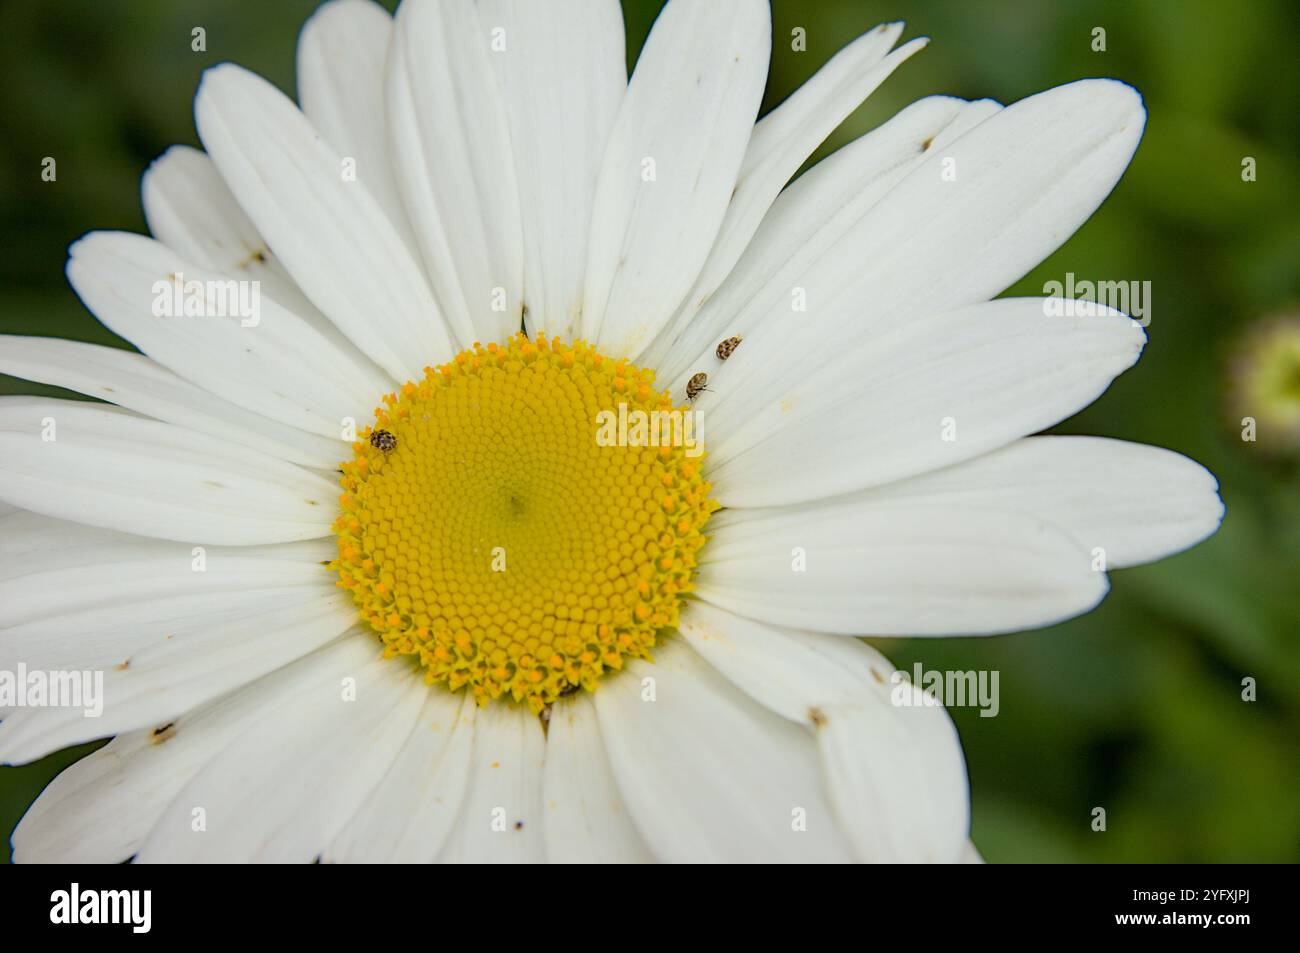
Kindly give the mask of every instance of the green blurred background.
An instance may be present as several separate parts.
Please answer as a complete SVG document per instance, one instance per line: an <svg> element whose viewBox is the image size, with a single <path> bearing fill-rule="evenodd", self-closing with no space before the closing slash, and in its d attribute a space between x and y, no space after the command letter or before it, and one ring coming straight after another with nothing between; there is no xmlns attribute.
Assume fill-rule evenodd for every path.
<svg viewBox="0 0 1300 953"><path fill-rule="evenodd" d="M1058 428L1061 432L1105 434L1175 448L1206 464L1219 478L1229 515L1217 536L1187 554L1112 575L1112 593L1094 613L1048 630L995 638L879 642L899 667L1000 670L1001 712L983 720L971 707L953 712L966 749L972 785L974 839L989 861L1296 861L1300 856L1297 740L1300 736L1300 495L1295 454L1261 434L1258 444L1243 443L1223 406L1225 363L1240 335L1265 316L1296 309L1300 230L1296 157L1300 6L1290 1L1092 0L775 0L773 67L763 111L777 104L842 45L882 20L905 19L906 37L929 35L933 44L905 65L832 137L817 158L879 124L903 106L933 92L1010 101L1082 77L1109 75L1139 88L1150 118L1135 161L1106 205L1066 245L1011 290L1032 295L1070 270L1079 278L1152 281L1153 309L1146 354L1096 404ZM63 273L67 245L91 228L144 230L137 183L148 162L175 141L197 145L190 104L202 69L225 60L240 62L292 92L295 37L315 0L7 0L0 9L3 257L0 332L48 335L127 346L95 322L67 287ZM45 784L91 745L18 768L0 768L0 860L9 858L8 833ZM624 0L631 63L661 0ZM0 375L0 392L72 395ZM40 181L44 156L58 158L57 183ZM190 51L190 30L207 30L207 53ZM1244 156L1257 158L1257 182L1241 181ZM1243 702L1241 680L1257 679L1258 701ZM1091 831L1091 810L1107 810L1106 832ZM793 28L806 29L806 52L791 51ZM1093 28L1106 29L1106 52L1092 51Z"/></svg>

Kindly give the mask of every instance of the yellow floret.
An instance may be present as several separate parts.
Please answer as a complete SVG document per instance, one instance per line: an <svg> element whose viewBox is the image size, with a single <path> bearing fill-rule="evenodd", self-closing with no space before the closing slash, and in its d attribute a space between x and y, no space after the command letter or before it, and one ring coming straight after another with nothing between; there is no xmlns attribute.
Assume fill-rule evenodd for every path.
<svg viewBox="0 0 1300 953"><path fill-rule="evenodd" d="M426 668L426 680L456 690L466 686L480 703L506 697L538 711L564 693L594 688L606 670L622 668L624 657L648 658L659 634L676 626L685 594L690 592L706 523L715 509L697 457L684 446L606 446L596 439L601 411L672 411L669 395L653 389L653 372L602 356L580 341L572 345L520 335L502 344L477 345L385 398L373 428L393 433L397 445L386 453L371 446L366 432L353 446L355 458L343 464L341 514L334 525L340 556L330 565L390 655L414 656Z"/></svg>

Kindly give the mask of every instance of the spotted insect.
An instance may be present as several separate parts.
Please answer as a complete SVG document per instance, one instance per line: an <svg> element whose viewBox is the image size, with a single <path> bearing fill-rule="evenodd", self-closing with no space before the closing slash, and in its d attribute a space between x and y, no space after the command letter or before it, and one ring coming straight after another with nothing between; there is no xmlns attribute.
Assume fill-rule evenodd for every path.
<svg viewBox="0 0 1300 953"><path fill-rule="evenodd" d="M369 438L370 444L375 448L385 453L387 453L395 449L397 445L397 440L396 436L387 430L380 429L372 432Z"/></svg>
<svg viewBox="0 0 1300 953"><path fill-rule="evenodd" d="M698 372L690 378L686 386L686 396L689 401L694 401L699 395L707 389L708 375L704 372Z"/></svg>
<svg viewBox="0 0 1300 953"><path fill-rule="evenodd" d="M742 336L731 336L718 344L715 352L718 359L722 361L727 360L740 344L742 341Z"/></svg>

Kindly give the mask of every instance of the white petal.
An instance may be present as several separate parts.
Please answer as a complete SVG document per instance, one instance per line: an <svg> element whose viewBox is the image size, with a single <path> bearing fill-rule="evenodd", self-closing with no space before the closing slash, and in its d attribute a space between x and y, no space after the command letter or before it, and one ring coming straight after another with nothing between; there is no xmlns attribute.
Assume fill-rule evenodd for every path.
<svg viewBox="0 0 1300 953"><path fill-rule="evenodd" d="M467 789L456 825L437 860L443 863L535 863L544 860L541 795L545 740L539 718L524 708L511 708L503 703L493 703L479 710L475 716L473 761Z"/></svg>
<svg viewBox="0 0 1300 953"><path fill-rule="evenodd" d="M141 764L151 750L151 731L116 737L106 746L73 763L50 782L17 825L12 835L13 863L123 863L136 852L154 818L153 814L166 802L160 792L173 783L178 788L183 780L170 781L163 770Z"/></svg>
<svg viewBox="0 0 1300 953"><path fill-rule="evenodd" d="M833 355L924 315L985 301L997 294L1060 246L1100 204L1129 162L1142 132L1145 114L1136 91L1115 81L1085 80L1031 97L995 113L944 148L927 150L926 157L822 255L795 274L784 275L789 282L712 383L720 398L744 408L763 394L813 378Z"/></svg>
<svg viewBox="0 0 1300 953"><path fill-rule="evenodd" d="M559 701L553 706L548 727L543 786L545 817L543 829L549 863L636 863L652 861L652 856L634 826L616 784L601 736L594 704L585 692L573 698Z"/></svg>
<svg viewBox="0 0 1300 953"><path fill-rule="evenodd" d="M372 374L376 370L331 321L310 302L284 268L224 182L209 156L193 147L178 145L171 147L151 164L142 180L142 198L146 221L153 235L182 258L232 278L259 282L260 292L297 315L354 360L363 360Z"/></svg>
<svg viewBox="0 0 1300 953"><path fill-rule="evenodd" d="M82 402L15 397L0 399L0 499L49 516L132 533L194 543L249 545L307 539L328 535L338 488L314 473L183 428L142 418L109 406Z"/></svg>
<svg viewBox="0 0 1300 953"><path fill-rule="evenodd" d="M211 640L211 633L238 630L235 638L254 637L276 618L299 620L310 615L314 604L333 593L332 578L321 566L333 556L334 545L328 540L255 547L204 547L201 568L192 546L119 533L14 510L0 517L0 665L11 672L21 663L30 671L103 672L106 686L140 657L134 653L163 648L163 656L182 645ZM101 719L78 720L85 739L113 733ZM39 720L64 718L67 712L35 707L23 713ZM255 653L251 665L264 665L280 648ZM24 760L61 746L43 741L44 750L23 750ZM0 727L0 733L10 734L17 725L12 718ZM111 716L119 715L116 691ZM0 706L0 718L14 713ZM206 676L198 690L210 689Z"/></svg>
<svg viewBox="0 0 1300 953"><path fill-rule="evenodd" d="M315 587L287 586L247 592L218 592L161 596L149 601L109 605L105 608L57 613L4 629L0 634L0 662L13 672L20 663L30 671L71 671L93 680L97 671L107 672L130 657L131 653L183 633L203 631L206 626L243 615L254 616L310 600L317 591ZM0 706L0 720L20 710L17 706ZM103 733L93 724L86 723L86 737L96 737ZM22 760L43 756L50 750L24 751ZM0 757L19 761L18 754L3 753Z"/></svg>
<svg viewBox="0 0 1300 953"><path fill-rule="evenodd" d="M33 573L109 563L124 559L144 557L165 557L193 563L196 555L190 546L53 518L18 508L0 505L0 581ZM338 555L333 537L270 545L230 547L206 547L204 556L272 559L314 564L325 564Z"/></svg>
<svg viewBox="0 0 1300 953"><path fill-rule="evenodd" d="M715 497L725 506L769 506L815 499L900 479L976 456L1059 422L1094 401L1118 374L1135 363L1146 338L1139 324L1108 308L1093 316L1046 316L1043 299L1003 299L893 325L872 339L838 349L815 373L800 380L787 380L782 370L767 375L763 388L750 389L748 407L735 402L729 374L731 359L717 376L717 398L702 394L699 405L712 432L725 435L709 449ZM731 358L738 359L750 343L747 339Z"/></svg>
<svg viewBox="0 0 1300 953"><path fill-rule="evenodd" d="M708 4L670 0L658 17L642 51L605 152L596 192L584 297L583 336L611 355L636 355L667 322L697 277L717 236L736 183L765 82L771 42L770 10L763 0L720 0Z"/></svg>
<svg viewBox="0 0 1300 953"><path fill-rule="evenodd" d="M143 209L150 233L179 255L211 270L242 277L241 270L251 266L261 266L262 271L253 276L268 282L292 283L272 262L265 242L226 186L215 166L205 153L190 146L174 145L154 160L143 177L141 185Z"/></svg>
<svg viewBox="0 0 1300 953"><path fill-rule="evenodd" d="M775 188L779 191L804 161L857 106L869 96L892 71L876 69L895 56L889 52L902 33L903 23L882 24L843 47L807 81L756 124L742 167L742 182L766 169L788 169L787 173Z"/></svg>
<svg viewBox="0 0 1300 953"><path fill-rule="evenodd" d="M1108 590L1105 575L1092 569L1091 555L1063 531L1033 516L979 509L826 501L817 504L715 515L696 590L701 599L758 621L828 633L863 635L939 635L988 634L1044 626L1092 609Z"/></svg>
<svg viewBox="0 0 1300 953"><path fill-rule="evenodd" d="M741 258L719 289L696 314L686 301L671 332L666 331L647 354L646 363L659 368L676 395L682 393L686 379L701 369L712 374L716 367L715 344L732 335L746 336L776 304L790 301L791 291L811 264L830 252L863 216L926 157L927 143L932 147L951 131L961 133L987 115L990 105L936 95L911 104L881 126L827 157L788 186L775 200Z"/></svg>
<svg viewBox="0 0 1300 953"><path fill-rule="evenodd" d="M458 816L467 785L473 749L476 704L467 694L453 694L433 685L409 735L384 778L334 840L322 858L325 862L402 863L431 863L448 836Z"/></svg>
<svg viewBox="0 0 1300 953"><path fill-rule="evenodd" d="M778 629L732 613L700 600L691 600L682 614L679 630L683 638L725 678L768 709L796 723L815 729L817 709L826 704L850 704L861 701L872 692L871 682L886 683L894 666L863 656L867 661L855 668L841 664L835 642L847 641L828 636ZM847 640L857 650L867 646L855 640Z"/></svg>
<svg viewBox="0 0 1300 953"><path fill-rule="evenodd" d="M25 707L0 722L0 759L18 764L74 744L161 724L241 687L343 636L356 621L357 612L350 599L322 580L316 588L304 591L296 599L238 617L188 633L171 632L134 648L127 659L97 675L96 698L83 700L99 713L87 717L87 707ZM249 600L239 592L232 599L236 606ZM0 646L9 640L0 632Z"/></svg>
<svg viewBox="0 0 1300 953"><path fill-rule="evenodd" d="M951 720L941 706L927 705L916 687L892 681L893 666L881 655L859 641L771 628L695 601L683 616L681 633L718 671L756 700L792 720L815 728L836 811L861 860L876 862L954 861L965 845L969 827L969 797L963 755Z"/></svg>
<svg viewBox="0 0 1300 953"><path fill-rule="evenodd" d="M340 646L315 654L219 701L152 730L123 735L69 767L48 786L20 822L13 836L15 861L120 863L136 853L168 804L194 775L239 736L266 723L273 706L302 692L326 688L337 691L340 653L356 652L362 647L359 639L352 647ZM188 813L185 832L190 836Z"/></svg>
<svg viewBox="0 0 1300 953"><path fill-rule="evenodd" d="M10 580L30 573L113 561L128 556L151 552L159 553L178 550L182 544L168 543L106 529L55 519L5 504L0 504L0 580Z"/></svg>
<svg viewBox="0 0 1300 953"><path fill-rule="evenodd" d="M379 203L415 258L420 251L398 191L389 144L384 86L388 49L393 30L392 17L373 0L332 0L320 6L304 24L297 46L297 80L302 112L336 152L355 161L355 176Z"/></svg>
<svg viewBox="0 0 1300 953"><path fill-rule="evenodd" d="M525 319L530 327L567 340L575 336L581 315L588 232L601 158L627 84L623 20L618 0L556 0L542 5L531 0L479 0L479 14L483 29L503 28L507 48L488 57L500 76L507 111L520 199L523 235Z"/></svg>
<svg viewBox="0 0 1300 953"><path fill-rule="evenodd" d="M922 712L930 698L914 686L906 686L912 708L897 708L878 698L876 705L827 705L820 711L819 746L831 801L849 833L858 856L865 861L952 863L968 831L968 795L956 732L946 717L942 725L927 723L913 732L900 720L890 720L887 715L899 711ZM895 822L887 825L865 815L864 805L881 805ZM935 761L950 769L937 775L928 772ZM956 752L956 757L934 757L935 752ZM933 734L921 734L925 728L939 728Z"/></svg>
<svg viewBox="0 0 1300 953"><path fill-rule="evenodd" d="M1204 467L1174 451L1112 439L1071 436L1043 436L1020 440L1003 449L954 466L862 492L861 501L882 504L920 504L998 509L1031 515L1066 529L1088 552L1100 547L1110 569L1153 561L1188 548L1215 532L1225 512L1217 493L1217 481Z"/></svg>
<svg viewBox="0 0 1300 953"><path fill-rule="evenodd" d="M756 125L745 155L736 186L714 246L700 274L674 320L683 327L720 286L745 251L773 201L806 160L837 126L903 62L928 44L928 39L915 39L894 52L887 52L902 32L902 23L886 24L862 36L835 55L822 69Z"/></svg>
<svg viewBox="0 0 1300 953"><path fill-rule="evenodd" d="M655 664L634 660L623 672L607 676L595 696L600 729L616 782L636 827L658 859L669 862L718 862L837 861L847 859L842 835L826 801L812 734L772 713L729 684L688 647L673 639L657 650Z"/></svg>
<svg viewBox="0 0 1300 953"><path fill-rule="evenodd" d="M129 659L132 653L171 638L202 632L235 619L254 617L307 602L318 595L318 586L314 584L243 590L219 589L209 592L183 592L71 611L60 610L5 629L0 635L0 655L11 670L21 660L32 670L107 670Z"/></svg>
<svg viewBox="0 0 1300 953"><path fill-rule="evenodd" d="M259 452L305 466L331 469L351 454L346 442L323 437L280 423L229 403L190 383L150 359L126 350L55 338L1 336L0 341L0 372L45 384L60 386L104 400L153 418L253 448Z"/></svg>
<svg viewBox="0 0 1300 953"><path fill-rule="evenodd" d="M412 728L429 690L420 677L400 660L378 659L375 642L358 636L324 650L335 673L297 692L286 692L268 707L258 725L244 732L206 764L173 798L140 850L138 862L309 862L320 855L386 773ZM196 831L193 825L194 808L203 808L207 829ZM355 682L355 697L348 697L350 679Z"/></svg>
<svg viewBox="0 0 1300 953"><path fill-rule="evenodd" d="M70 558L37 560L0 580L0 627L15 626L60 614L68 614L130 602L146 602L159 597L224 592L235 609L239 591L268 590L289 587L314 587L318 592L331 588L333 581L325 567L315 560L259 557L260 549L211 547L196 554L188 545L149 539L144 547L106 543L93 546L90 554L69 553ZM51 593L58 593L57 601L51 604Z"/></svg>
<svg viewBox="0 0 1300 953"><path fill-rule="evenodd" d="M523 265L519 201L511 139L499 83L490 60L493 43L503 39L507 48L524 38L494 37L489 25L481 21L472 0L408 0L399 8L388 63L388 116L399 187L417 233L438 300L462 346L478 341L499 341L521 328Z"/></svg>
<svg viewBox="0 0 1300 953"><path fill-rule="evenodd" d="M346 180L343 162L287 97L261 78L229 63L207 70L198 91L195 108L200 137L231 191L303 291L363 352L398 380L416 379L423 365L448 361L454 349L422 273L384 211L366 188Z"/></svg>
<svg viewBox="0 0 1300 953"><path fill-rule="evenodd" d="M66 274L80 297L101 322L180 377L238 406L290 426L338 439L342 430L341 419L372 408L378 397L392 389L389 380L336 346L297 315L263 296L254 307L251 287L187 261L157 241L128 233L93 232L72 245ZM205 314L176 313L190 301ZM246 304L253 316L239 317Z"/></svg>

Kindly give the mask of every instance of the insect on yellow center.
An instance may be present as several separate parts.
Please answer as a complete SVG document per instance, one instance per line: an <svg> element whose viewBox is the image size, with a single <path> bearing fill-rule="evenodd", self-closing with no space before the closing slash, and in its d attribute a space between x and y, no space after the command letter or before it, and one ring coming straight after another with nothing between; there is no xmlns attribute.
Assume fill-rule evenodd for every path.
<svg viewBox="0 0 1300 953"><path fill-rule="evenodd" d="M570 345L520 335L501 345L475 346L385 398L373 428L353 444L354 458L343 464L341 513L334 525L339 555L331 566L390 656L414 656L424 668L426 681L472 692L481 704L504 697L539 711L556 698L579 689L594 690L602 675L633 657L648 658L657 639L676 625L684 597L690 590L706 522L716 506L702 477L700 449L683 440L599 440L602 420L624 408L629 417L686 413L653 387L654 372L605 357L581 342Z"/></svg>

